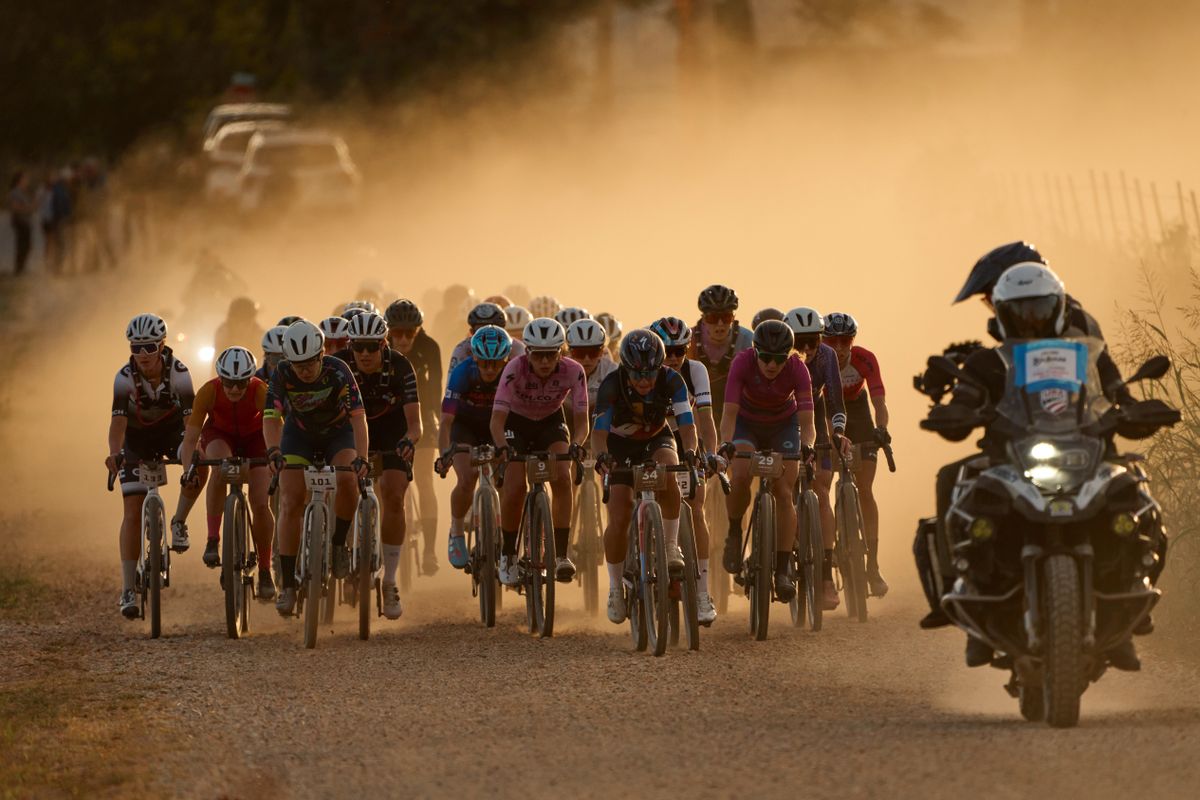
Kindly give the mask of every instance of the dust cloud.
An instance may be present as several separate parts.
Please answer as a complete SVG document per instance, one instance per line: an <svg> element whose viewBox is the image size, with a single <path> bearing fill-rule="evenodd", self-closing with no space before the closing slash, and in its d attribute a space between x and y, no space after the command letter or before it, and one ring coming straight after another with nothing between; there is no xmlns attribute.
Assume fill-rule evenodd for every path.
<svg viewBox="0 0 1200 800"><path fill-rule="evenodd" d="M759 307L805 305L852 313L860 323L859 343L877 353L885 376L899 473L879 475L884 568L899 593L917 593L908 550L915 519L932 511L934 469L961 452L916 429L926 404L909 386L927 355L953 340L983 337L985 316L978 304L949 305L975 258L998 243L1019 238L1034 239L1077 295L1107 323L1115 301L1135 285L1128 266L1103 256L1103 244L1063 235L1006 197L1012 175L1040 176L1047 170L1127 169L1169 178L1196 177L1186 155L1200 111L1180 101L1180 80L1197 58L1165 15L1145 22L1136 43L1087 26L1041 31L1036 45L1016 39L995 52L961 55L828 47L803 58L756 62L707 74L685 90L617 98L604 110L548 90L535 84L508 91L503 101L459 111L419 101L396 109L333 107L318 110L319 120L345 134L364 176L365 202L351 215L249 226L200 211L192 201L155 215L163 220L157 252L110 275L48 289L31 304L59 308L71 322L32 334L9 385L3 443L23 461L6 494L14 511L71 510L80 523L59 532L61 540L116 567L115 538L120 503L101 489L111 376L128 356L121 329L132 314L145 310L183 310L183 287L196 251L207 247L248 283L264 327L288 312L320 319L369 278L382 283L388 295L422 299L454 282L471 286L480 298L516 283L594 312L611 311L630 329L666 313L694 319L696 293L709 282L729 283L741 296L743 322ZM196 509L192 529L202 529L202 509ZM558 64L545 69L561 85Z"/></svg>

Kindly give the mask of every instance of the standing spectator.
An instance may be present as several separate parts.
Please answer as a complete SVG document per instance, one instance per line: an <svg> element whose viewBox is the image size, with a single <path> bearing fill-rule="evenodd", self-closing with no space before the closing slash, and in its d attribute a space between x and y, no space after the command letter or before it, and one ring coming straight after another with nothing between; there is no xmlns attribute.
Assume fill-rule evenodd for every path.
<svg viewBox="0 0 1200 800"><path fill-rule="evenodd" d="M24 271L30 253L32 240L32 224L34 205L28 174L25 170L18 170L11 181L9 196L9 208L15 243L14 274L21 275Z"/></svg>
<svg viewBox="0 0 1200 800"><path fill-rule="evenodd" d="M56 274L60 271L63 248L61 232L56 215L54 187L56 179L52 172L47 175L38 194L37 202L40 222L43 235L44 251L43 258L44 270L50 274Z"/></svg>
<svg viewBox="0 0 1200 800"><path fill-rule="evenodd" d="M56 273L63 273L70 244L70 226L74 210L71 190L68 182L71 178L70 167L66 167L50 177L50 200L56 235Z"/></svg>

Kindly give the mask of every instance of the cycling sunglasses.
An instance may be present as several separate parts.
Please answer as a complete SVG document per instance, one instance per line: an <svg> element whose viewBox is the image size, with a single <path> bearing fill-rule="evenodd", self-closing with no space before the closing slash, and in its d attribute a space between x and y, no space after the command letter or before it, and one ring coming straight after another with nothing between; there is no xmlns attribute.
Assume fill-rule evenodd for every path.
<svg viewBox="0 0 1200 800"><path fill-rule="evenodd" d="M560 354L560 350L529 350L528 355L531 360L548 361L552 361L557 360Z"/></svg>
<svg viewBox="0 0 1200 800"><path fill-rule="evenodd" d="M159 352L162 347L162 343L134 343L130 345L131 354L151 354Z"/></svg>
<svg viewBox="0 0 1200 800"><path fill-rule="evenodd" d="M804 335L797 335L795 338L795 346L797 350L802 350L806 351L818 348L820 343L820 334L808 334Z"/></svg>
<svg viewBox="0 0 1200 800"><path fill-rule="evenodd" d="M732 323L734 319L734 314L731 312L712 312L704 314L704 321L710 324Z"/></svg>
<svg viewBox="0 0 1200 800"><path fill-rule="evenodd" d="M824 341L832 346L847 346L853 343L855 337L849 336L825 336Z"/></svg>
<svg viewBox="0 0 1200 800"><path fill-rule="evenodd" d="M372 341L352 341L351 346L354 352L361 353L377 353L381 348L383 344L379 341L370 340Z"/></svg>
<svg viewBox="0 0 1200 800"><path fill-rule="evenodd" d="M508 359L486 360L478 360L476 365L482 369L487 369L500 370L504 368L508 362Z"/></svg>
<svg viewBox="0 0 1200 800"><path fill-rule="evenodd" d="M394 328L389 331L389 335L393 336L397 338L408 339L415 338L419 329L413 328Z"/></svg>
<svg viewBox="0 0 1200 800"><path fill-rule="evenodd" d="M786 363L791 354L771 353L762 352L756 349L757 358L764 363L769 364L782 364Z"/></svg>
<svg viewBox="0 0 1200 800"><path fill-rule="evenodd" d="M301 369L302 368L307 368L319 365L322 361L324 357L322 354L306 360L297 362L292 362L293 368Z"/></svg>
<svg viewBox="0 0 1200 800"><path fill-rule="evenodd" d="M650 380L657 377L659 371L657 368L652 370L630 370L628 374L629 374L631 380L639 381Z"/></svg>
<svg viewBox="0 0 1200 800"><path fill-rule="evenodd" d="M686 356L687 350L688 349L686 345L679 345L675 346L669 346L665 348L666 357L675 358Z"/></svg>
<svg viewBox="0 0 1200 800"><path fill-rule="evenodd" d="M571 355L583 358L593 358L598 357L602 354L603 346L583 346L581 347L574 347L570 348Z"/></svg>
<svg viewBox="0 0 1200 800"><path fill-rule="evenodd" d="M249 383L249 379L237 380L230 380L222 378L221 377L220 382L224 390L229 391L246 389Z"/></svg>

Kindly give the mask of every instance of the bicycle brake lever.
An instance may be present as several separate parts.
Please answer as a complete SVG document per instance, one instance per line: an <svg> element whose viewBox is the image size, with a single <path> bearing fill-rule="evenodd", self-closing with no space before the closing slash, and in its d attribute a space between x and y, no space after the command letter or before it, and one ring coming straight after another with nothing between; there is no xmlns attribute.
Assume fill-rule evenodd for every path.
<svg viewBox="0 0 1200 800"><path fill-rule="evenodd" d="M731 485L727 476L722 473L716 473L723 492L727 496L731 490Z"/></svg>

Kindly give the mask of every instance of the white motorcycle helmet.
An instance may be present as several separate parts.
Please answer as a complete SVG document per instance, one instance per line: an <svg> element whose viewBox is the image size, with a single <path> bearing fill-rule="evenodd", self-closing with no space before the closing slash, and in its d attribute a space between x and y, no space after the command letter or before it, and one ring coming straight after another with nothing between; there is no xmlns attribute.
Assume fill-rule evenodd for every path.
<svg viewBox="0 0 1200 800"><path fill-rule="evenodd" d="M795 335L812 334L822 334L824 330L824 321L821 315L814 309L807 307L796 307L787 312L784 319Z"/></svg>
<svg viewBox="0 0 1200 800"><path fill-rule="evenodd" d="M604 347L607 343L607 334L603 326L593 319L580 319L571 323L566 332L566 340L569 347Z"/></svg>
<svg viewBox="0 0 1200 800"><path fill-rule="evenodd" d="M505 309L506 322L504 328L514 338L522 335L525 328L533 319L532 315L526 308L516 305L511 305Z"/></svg>
<svg viewBox="0 0 1200 800"><path fill-rule="evenodd" d="M253 354L247 349L237 346L232 346L223 351L216 360L216 373L222 379L230 381L242 381L247 380L254 375L257 367Z"/></svg>
<svg viewBox="0 0 1200 800"><path fill-rule="evenodd" d="M1062 334L1066 329L1066 297L1064 285L1055 273L1043 263L1025 262L1011 267L1002 274L992 293L992 301L999 330L1003 338L1026 339L1051 338Z"/></svg>
<svg viewBox="0 0 1200 800"><path fill-rule="evenodd" d="M527 350L559 350L565 342L565 333L561 324L552 318L540 317L533 320L525 327L522 338Z"/></svg>
<svg viewBox="0 0 1200 800"><path fill-rule="evenodd" d="M301 362L310 360L323 354L325 337L320 328L308 321L301 319L288 327L283 337L283 349L285 358L290 362Z"/></svg>
<svg viewBox="0 0 1200 800"><path fill-rule="evenodd" d="M167 325L161 317L147 312L134 317L127 326L126 335L130 344L151 344L164 341L167 334Z"/></svg>

